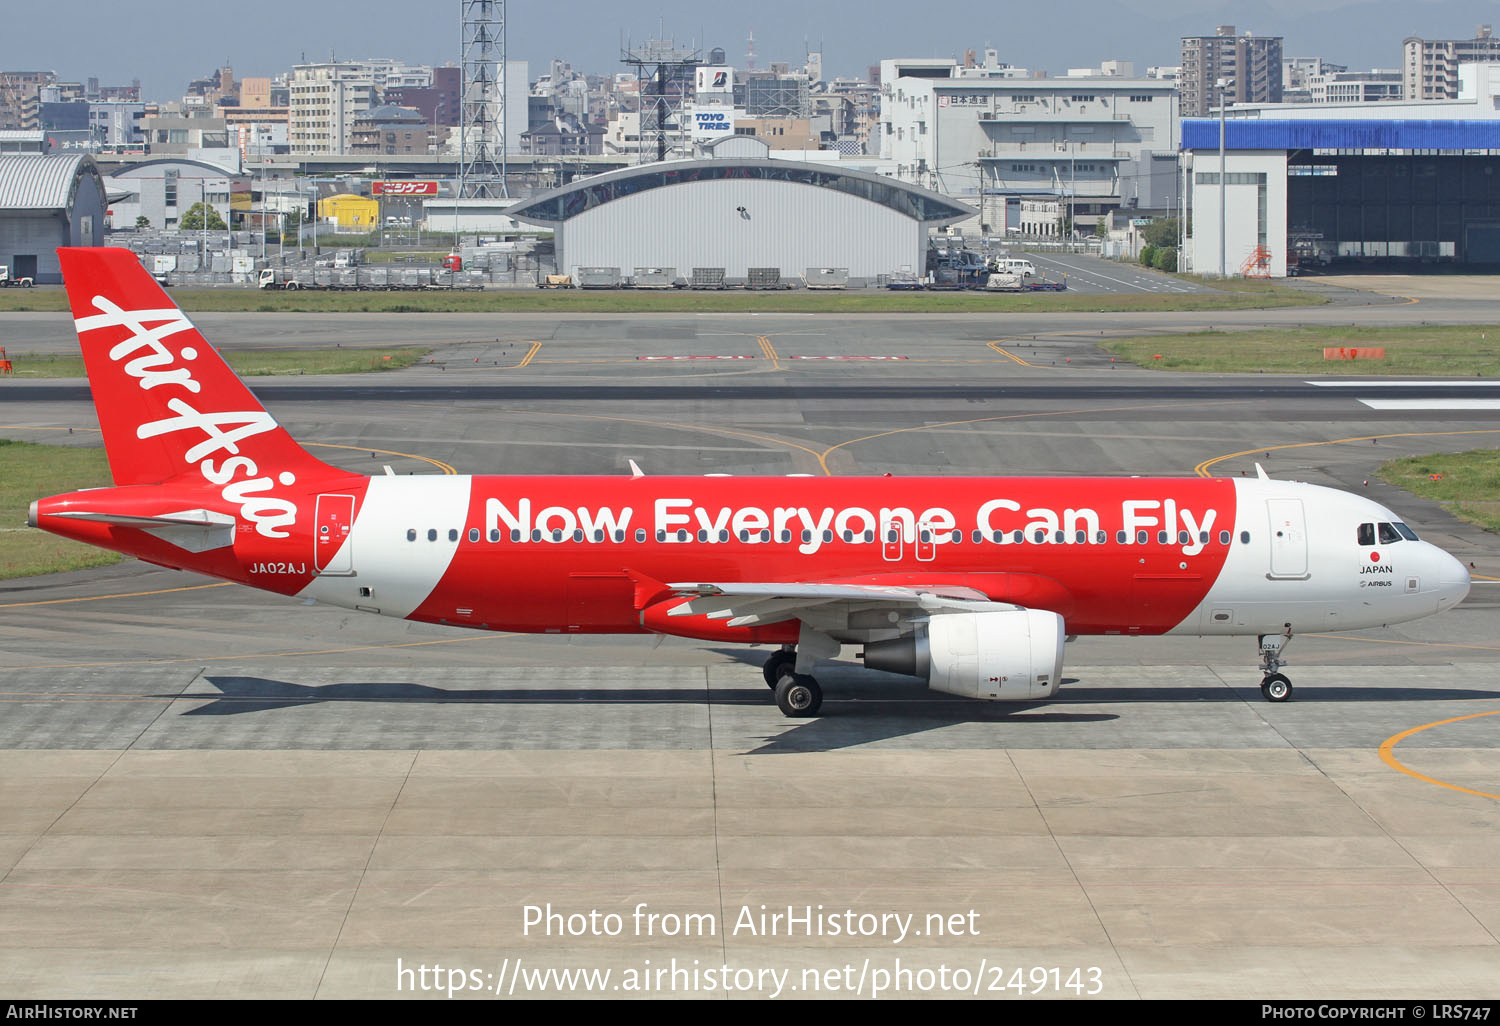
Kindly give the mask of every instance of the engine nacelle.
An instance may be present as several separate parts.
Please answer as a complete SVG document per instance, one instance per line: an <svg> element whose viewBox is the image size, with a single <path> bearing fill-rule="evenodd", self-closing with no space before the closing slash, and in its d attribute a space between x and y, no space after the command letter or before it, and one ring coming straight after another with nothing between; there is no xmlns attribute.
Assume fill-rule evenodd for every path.
<svg viewBox="0 0 1500 1026"><path fill-rule="evenodd" d="M863 657L866 667L925 678L933 690L973 698L1003 701L1019 701L1052 697L1060 683L1065 635L1063 617L1053 612L1028 608L970 613L946 613L935 615L912 635L899 639L866 644Z"/></svg>

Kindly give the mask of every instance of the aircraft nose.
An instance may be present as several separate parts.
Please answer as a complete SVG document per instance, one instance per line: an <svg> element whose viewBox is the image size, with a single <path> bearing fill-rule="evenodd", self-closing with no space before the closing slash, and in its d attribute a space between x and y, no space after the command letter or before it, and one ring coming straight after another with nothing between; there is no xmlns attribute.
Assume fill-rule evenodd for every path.
<svg viewBox="0 0 1500 1026"><path fill-rule="evenodd" d="M1438 578L1438 610L1451 608L1461 602L1468 594L1471 586L1471 579L1468 569L1457 559L1445 551L1438 550L1439 557Z"/></svg>

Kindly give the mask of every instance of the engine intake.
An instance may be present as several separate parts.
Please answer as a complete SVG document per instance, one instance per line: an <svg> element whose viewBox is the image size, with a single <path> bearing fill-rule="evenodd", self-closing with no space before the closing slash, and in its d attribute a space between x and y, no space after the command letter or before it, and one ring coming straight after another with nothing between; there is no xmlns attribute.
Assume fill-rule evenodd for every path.
<svg viewBox="0 0 1500 1026"><path fill-rule="evenodd" d="M908 637L866 644L863 658L867 667L926 679L931 689L964 697L1003 701L1019 701L1052 697L1060 683L1065 632L1062 616L1046 610L1015 609L967 613L946 613L934 616Z"/></svg>

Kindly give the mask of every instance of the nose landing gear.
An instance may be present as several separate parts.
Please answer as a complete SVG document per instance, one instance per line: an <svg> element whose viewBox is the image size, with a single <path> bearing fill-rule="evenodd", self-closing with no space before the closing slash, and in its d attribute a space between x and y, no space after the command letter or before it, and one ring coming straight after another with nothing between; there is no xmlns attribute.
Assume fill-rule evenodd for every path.
<svg viewBox="0 0 1500 1026"><path fill-rule="evenodd" d="M1259 646L1262 658L1261 665L1263 676L1261 691L1264 698L1271 702L1284 702L1290 699L1293 689L1291 682L1287 676L1279 672L1284 662L1281 656L1293 635L1291 623L1285 623L1283 633L1276 635L1263 635L1259 637Z"/></svg>

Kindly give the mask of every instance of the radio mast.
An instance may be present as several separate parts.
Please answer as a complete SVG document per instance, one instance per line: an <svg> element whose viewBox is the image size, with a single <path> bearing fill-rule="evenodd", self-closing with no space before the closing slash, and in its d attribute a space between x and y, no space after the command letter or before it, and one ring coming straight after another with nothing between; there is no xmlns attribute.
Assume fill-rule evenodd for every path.
<svg viewBox="0 0 1500 1026"><path fill-rule="evenodd" d="M466 198L507 197L506 78L506 51L505 0L461 0L461 98L459 196Z"/></svg>

